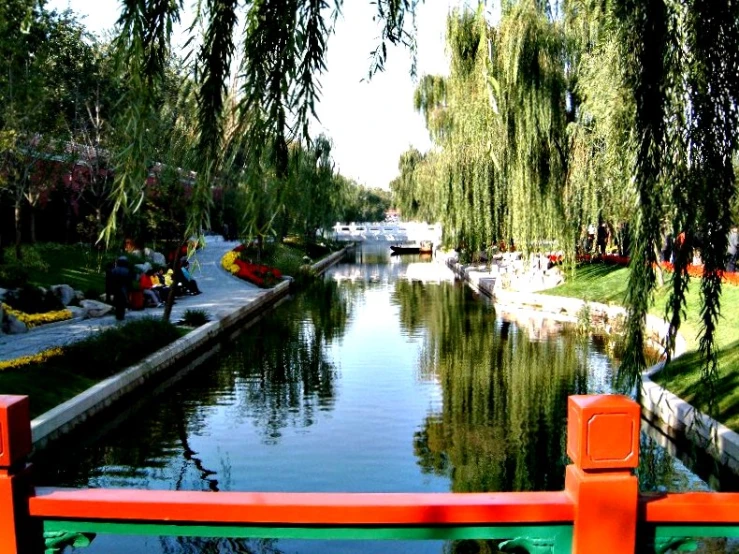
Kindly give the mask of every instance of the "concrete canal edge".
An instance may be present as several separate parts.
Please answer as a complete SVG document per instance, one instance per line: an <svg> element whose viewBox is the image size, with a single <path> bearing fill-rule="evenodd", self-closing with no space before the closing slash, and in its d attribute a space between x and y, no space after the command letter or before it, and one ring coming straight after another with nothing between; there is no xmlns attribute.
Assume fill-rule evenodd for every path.
<svg viewBox="0 0 739 554"><path fill-rule="evenodd" d="M640 401L644 418L660 431L661 440L656 441L668 450L676 450L673 441L688 440L734 472L739 473L739 434L699 411L690 404L650 379L664 368L663 360L642 373L642 379ZM467 267L452 260L446 260L446 265L452 269L459 278L465 281L475 290L491 298L496 306L507 312L519 315L528 312L533 312L558 321L577 322L580 315L587 306L592 323L610 333L614 331L612 323L626 319L626 308L590 302L579 299L524 292L494 291L495 279L474 268ZM669 324L659 317L647 315L646 330L653 344L657 346L666 335ZM684 338L678 335L674 358L684 354L687 349Z"/></svg>
<svg viewBox="0 0 739 554"><path fill-rule="evenodd" d="M143 386L154 377L170 369L180 366L178 372L186 372L198 366L220 349L220 340L230 337L236 329L258 319L267 310L288 296L291 282L283 281L273 288L267 290L249 303L236 307L221 318L203 325L123 371L100 382L67 401L32 420L31 425L34 448L41 448L62 436L116 402L126 395ZM314 264L312 268L316 274L320 274L343 258L346 253L353 246L348 246Z"/></svg>

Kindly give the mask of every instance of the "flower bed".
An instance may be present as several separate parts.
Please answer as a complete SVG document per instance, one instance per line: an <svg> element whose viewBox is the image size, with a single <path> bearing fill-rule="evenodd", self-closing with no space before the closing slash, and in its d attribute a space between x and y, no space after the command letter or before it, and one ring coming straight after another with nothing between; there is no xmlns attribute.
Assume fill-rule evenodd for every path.
<svg viewBox="0 0 739 554"><path fill-rule="evenodd" d="M0 371L3 371L11 369L17 369L35 363L42 363L52 358L63 354L63 349L59 347L55 347L33 355L25 356L10 360L0 361Z"/></svg>
<svg viewBox="0 0 739 554"><path fill-rule="evenodd" d="M67 309L35 314L28 314L12 308L6 304L2 303L0 305L5 313L13 316L30 328L49 323L67 320L73 318L73 313Z"/></svg>
<svg viewBox="0 0 739 554"><path fill-rule="evenodd" d="M628 266L630 262L630 257L614 255L609 255L592 257L588 255L577 256L577 263L595 262L600 261L607 264ZM733 285L739 286L739 272L729 272L719 271L723 282ZM701 279L703 275L703 265L698 265L688 264L687 271L690 277ZM663 261L658 264L664 270L670 272L674 272L674 267L672 263ZM552 263L557 264L563 261L563 255L549 255L548 258Z"/></svg>
<svg viewBox="0 0 739 554"><path fill-rule="evenodd" d="M241 253L244 249L243 244L226 253L222 258L221 265L225 270L242 279L248 281L261 287L271 287L282 278L281 272L277 269L261 264L255 264L241 259Z"/></svg>

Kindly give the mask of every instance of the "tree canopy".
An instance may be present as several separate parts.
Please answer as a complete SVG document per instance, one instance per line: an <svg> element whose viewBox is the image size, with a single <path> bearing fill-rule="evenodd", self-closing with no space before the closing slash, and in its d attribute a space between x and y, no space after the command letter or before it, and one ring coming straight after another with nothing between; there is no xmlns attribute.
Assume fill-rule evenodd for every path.
<svg viewBox="0 0 739 554"><path fill-rule="evenodd" d="M666 232L685 236L676 252L671 297L666 310L671 326L669 342L673 340L683 316L692 249L699 246L703 263L701 344L709 388L716 373L715 329L720 317L720 292L735 193L734 159L736 147L739 70L739 8L729 0L707 3L680 0L610 1L568 0L554 3L531 0L506 0L502 5L500 20L492 25L481 10L454 10L448 17L447 42L450 63L448 76L422 76L414 96L415 108L424 115L434 148L426 155L411 149L399 158L399 176L391 186L403 212L441 219L449 241L473 251L488 248L492 241L513 239L524 250L554 239L570 254L587 225L607 221L632 238L627 355L622 365L624 381L632 385L644 368L645 315L653 300L658 252Z"/></svg>

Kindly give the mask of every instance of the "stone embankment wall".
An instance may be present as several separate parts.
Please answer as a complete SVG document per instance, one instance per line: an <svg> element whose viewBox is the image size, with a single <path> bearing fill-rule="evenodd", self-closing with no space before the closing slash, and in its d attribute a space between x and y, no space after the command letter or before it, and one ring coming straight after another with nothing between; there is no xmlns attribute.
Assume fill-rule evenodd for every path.
<svg viewBox="0 0 739 554"><path fill-rule="evenodd" d="M196 329L164 348L147 357L141 362L97 384L64 403L34 419L31 423L34 447L41 448L65 434L118 401L126 395L145 385L158 375L176 368L178 372L186 372L200 365L219 350L224 339L228 339L236 332L254 322L267 310L289 295L290 283L285 280L273 288L265 290L260 296L245 305L235 306L218 320L210 322ZM340 260L351 247L347 247L314 264L313 269L318 275Z"/></svg>
<svg viewBox="0 0 739 554"><path fill-rule="evenodd" d="M654 382L651 378L664 368L664 361L660 361L643 373L640 400L644 417L664 434L657 440L668 450L675 451L674 440L688 440L704 450L722 464L739 473L739 435L722 424L697 410L688 403ZM508 291L496 285L496 278L482 268L460 264L452 257L444 261L457 275L481 293L493 299L497 308L514 316L518 319L527 312L534 313L541 317L562 321L577 323L584 313L589 313L591 325L596 329L611 333L621 333L627 313L624 307L591 302L579 299L524 292ZM669 326L667 322L656 316L648 315L646 323L648 337L655 349L661 349ZM678 357L687 351L684 338L678 335L673 356Z"/></svg>
<svg viewBox="0 0 739 554"><path fill-rule="evenodd" d="M577 323L584 314L588 314L592 328L611 334L622 332L627 313L625 307L610 305L573 298L549 295L532 292L525 292L506 290L496 284L496 278L477 267L463 265L450 258L445 262L458 277L466 281L476 290L494 300L496 307L506 312L515 312L530 311L560 321ZM648 314L646 323L648 335L653 347L658 350L667 333L668 325L663 319ZM678 355L685 351L685 341L678 335L676 349Z"/></svg>

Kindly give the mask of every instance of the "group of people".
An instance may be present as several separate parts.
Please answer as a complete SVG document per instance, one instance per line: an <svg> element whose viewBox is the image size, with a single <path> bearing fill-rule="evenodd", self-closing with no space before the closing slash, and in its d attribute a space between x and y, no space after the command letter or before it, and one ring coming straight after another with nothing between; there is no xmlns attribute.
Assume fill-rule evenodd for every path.
<svg viewBox="0 0 739 554"><path fill-rule="evenodd" d="M682 232L674 238L669 230L664 232L661 251L661 258L663 262L667 262L674 263L676 254L686 240L686 233ZM725 270L732 273L736 271L737 261L739 257L739 228L736 224L732 224L727 238L728 242L726 257ZM692 263L696 265L701 263L700 251L703 246L703 240L701 234L694 234L691 239L689 245L691 249L689 253L692 257Z"/></svg>
<svg viewBox="0 0 739 554"><path fill-rule="evenodd" d="M617 225L611 225L609 222L601 220L597 225L593 224L582 227L578 244L576 250L578 255L604 256L608 253L616 253L620 256L627 257L630 255L630 235L629 227L627 222L623 222Z"/></svg>
<svg viewBox="0 0 739 554"><path fill-rule="evenodd" d="M106 300L114 305L116 318L120 320L124 320L126 308L131 306L131 291L138 289L142 292L144 299L144 304L153 307L162 307L173 290L176 296L201 294L197 282L192 276L189 270L189 261L183 257L175 269L169 268L165 272L164 268L152 269L138 272L135 268L130 267L127 257L122 256L106 269Z"/></svg>

